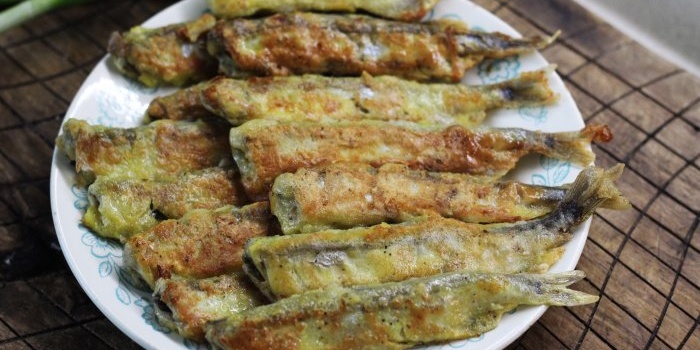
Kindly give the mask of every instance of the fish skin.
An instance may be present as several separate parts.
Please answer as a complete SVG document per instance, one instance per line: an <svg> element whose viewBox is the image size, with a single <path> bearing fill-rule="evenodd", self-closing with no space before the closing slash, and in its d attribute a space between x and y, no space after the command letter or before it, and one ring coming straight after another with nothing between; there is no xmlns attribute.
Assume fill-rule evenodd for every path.
<svg viewBox="0 0 700 350"><path fill-rule="evenodd" d="M214 76L216 72L216 61L207 53L205 45L206 33L216 24L216 19L210 14L205 14L192 21L153 29L137 26L124 33L113 32L108 44L108 49L113 66L123 74L137 80L146 86L151 87L165 85L181 86L208 79Z"/></svg>
<svg viewBox="0 0 700 350"><path fill-rule="evenodd" d="M564 197L567 190L563 187L544 187L515 182L492 182L490 178L485 179L465 174L441 173L413 170L404 165L388 164L375 168L365 164L335 164L326 166L299 169L296 173L286 173L277 177L269 194L272 212L280 222L284 234L306 233L330 229L346 229L358 226L369 226L385 222L396 223L429 213L472 223L512 222L532 219L549 213Z"/></svg>
<svg viewBox="0 0 700 350"><path fill-rule="evenodd" d="M195 209L214 209L227 205L242 205L248 202L241 184L237 170L232 168L215 167L176 175L171 178L163 178L155 180L97 178L95 182L88 187L88 206L82 220L83 224L94 232L104 237L117 239L123 243L131 236L146 231L165 219L176 219L182 217L187 211Z"/></svg>
<svg viewBox="0 0 700 350"><path fill-rule="evenodd" d="M544 133L519 129L485 129L471 130L462 126L438 127L423 127L408 123L400 124L372 121L325 124L311 123L283 123L271 120L257 119L231 129L229 138L233 156L238 166L246 192L254 200L266 200L275 178L284 173L294 172L301 168L337 163L366 163L376 167L389 163L403 164L413 169L440 172L465 173L499 178L515 166L518 159L530 153L537 153L583 165L589 165L595 157L589 147L591 141L609 141L612 137L608 128L602 125L590 125L578 132Z"/></svg>
<svg viewBox="0 0 700 350"><path fill-rule="evenodd" d="M250 282L242 271L236 271L231 273L204 279L185 278L177 276L167 279L158 279L153 293L155 313L159 323L177 332L184 337L201 342L205 342L204 325L208 322L222 319L233 313L241 312L265 304L265 299Z"/></svg>
<svg viewBox="0 0 700 350"><path fill-rule="evenodd" d="M383 224L370 227L345 230L330 230L306 234L254 238L246 243L243 268L262 292L273 300L318 289L390 282L448 272L459 271L503 273L544 272L563 254L563 245L570 240L572 228L591 216L596 208L607 202L611 208L624 209L630 206L612 182L622 174L622 164L607 170L591 167L585 168L579 175L564 198L552 212L540 218L512 223L472 224L435 216L395 225Z"/></svg>
<svg viewBox="0 0 700 350"><path fill-rule="evenodd" d="M223 122L216 120L205 121L199 120L194 122L162 120L147 125L131 128L116 128L99 125L91 125L85 121L71 118L64 123L62 130L56 141L57 147L71 160L75 162L78 186L88 186L99 176L107 178L154 179L169 177L185 172L229 164L231 158L227 138L229 127Z"/></svg>
<svg viewBox="0 0 700 350"><path fill-rule="evenodd" d="M208 6L215 15L226 18L245 17L260 13L304 11L321 12L351 12L364 11L380 17L405 21L417 21L424 17L436 4L440 0L326 0L322 1L312 0L235 0L207 0Z"/></svg>
<svg viewBox="0 0 700 350"><path fill-rule="evenodd" d="M150 118L179 120L198 118L209 115L219 116L235 126L254 119L272 119L284 122L298 121L315 122L374 120L414 122L423 125L450 125L477 126L484 120L487 111L497 108L512 108L547 105L555 102L559 97L547 85L547 76L552 73L553 68L549 67L538 71L526 72L514 79L490 85L470 86L462 84L425 84L389 76L373 77L366 73L359 77L329 77L314 75L236 79L219 77L211 81L199 84L153 100L147 111Z"/></svg>
<svg viewBox="0 0 700 350"><path fill-rule="evenodd" d="M274 232L271 221L268 202L258 202L239 208L228 206L213 210L196 209L188 212L180 219L163 221L149 230L131 237L124 246L124 266L134 272L152 288L158 278L169 278L175 275L200 279L216 276L240 270L242 263L243 248L246 241L252 237L268 235Z"/></svg>
<svg viewBox="0 0 700 350"><path fill-rule="evenodd" d="M222 79L222 77L216 77L211 79L185 88L179 89L171 94L154 98L150 103L146 111L146 115L149 120L158 120L162 119L177 120L194 120L216 116L206 108L202 101L202 94L204 90L209 88L213 84Z"/></svg>
<svg viewBox="0 0 700 350"><path fill-rule="evenodd" d="M445 19L416 23L399 22L358 15L335 15L308 13L275 14L261 19L238 19L218 22L209 32L207 43L209 54L217 58L219 62L219 72L230 77L297 75L310 73L339 76L360 76L364 71L374 76L383 75L392 75L419 81L459 82L467 70L487 58L499 58L534 51L550 44L557 37L517 39L498 33L488 33L468 30L466 25L460 21Z"/></svg>
<svg viewBox="0 0 700 350"><path fill-rule="evenodd" d="M477 336L496 327L502 315L520 305L543 305L574 306L596 302L599 297L565 288L585 276L579 271L538 275L524 274L517 275L479 274L459 272L384 284L337 289L333 288L301 294L231 316L226 319L206 324L206 337L216 349L244 349L249 350L276 349L280 350L341 349L406 349L417 345L443 342Z"/></svg>

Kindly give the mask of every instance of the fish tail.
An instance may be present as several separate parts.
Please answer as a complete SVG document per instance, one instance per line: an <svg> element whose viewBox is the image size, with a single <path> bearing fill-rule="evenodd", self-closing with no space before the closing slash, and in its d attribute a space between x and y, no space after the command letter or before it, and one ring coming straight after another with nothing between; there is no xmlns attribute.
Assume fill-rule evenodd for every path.
<svg viewBox="0 0 700 350"><path fill-rule="evenodd" d="M591 142L609 142L613 137L611 131L606 125L600 124L591 124L578 132L542 133L537 132L531 134L533 147L533 151L552 158L563 160L567 160L580 165L587 165L592 164L595 159L595 155L590 148Z"/></svg>
<svg viewBox="0 0 700 350"><path fill-rule="evenodd" d="M521 303L528 305L572 306L584 305L597 302L600 297L567 288L570 285L584 278L585 274L581 271L574 270L565 272L542 274L522 274L513 276L514 285L517 286L524 297Z"/></svg>
<svg viewBox="0 0 700 350"><path fill-rule="evenodd" d="M578 207L582 211L583 215L590 216L597 206L604 205L608 208L620 210L629 208L631 203L622 195L614 183L622 174L624 168L624 164L618 164L606 170L599 168L591 167L585 168L579 175L567 193L560 206L567 205L565 206Z"/></svg>
<svg viewBox="0 0 700 350"><path fill-rule="evenodd" d="M551 65L546 68L530 72L522 73L519 77L491 85L485 87L498 95L493 107L515 108L524 106L543 105L555 103L559 96L555 92L550 89L547 77L553 73L556 67L555 65Z"/></svg>
<svg viewBox="0 0 700 350"><path fill-rule="evenodd" d="M619 210L629 208L630 204L615 186L614 181L620 177L624 168L624 164L619 164L607 170L591 166L583 169L569 189L564 198L553 212L541 219L546 228L568 231L570 227L578 225L592 215L598 207L603 206L607 208Z"/></svg>
<svg viewBox="0 0 700 350"><path fill-rule="evenodd" d="M514 38L504 34L496 32L471 31L457 37L458 50L458 54L464 56L477 54L483 55L487 58L497 59L542 49L548 46L556 40L560 34L560 30L551 36L544 37L540 36L536 36L528 38Z"/></svg>
<svg viewBox="0 0 700 350"><path fill-rule="evenodd" d="M621 176L624 167L621 163L607 170L591 166L583 169L569 189L563 199L551 213L538 219L511 224L493 224L490 229L491 232L510 232L516 227L521 232L529 231L538 233L547 232L552 233L556 232L563 233L570 232L572 228L590 217L598 207L602 207L619 210L629 208L629 202L614 185L614 181Z"/></svg>

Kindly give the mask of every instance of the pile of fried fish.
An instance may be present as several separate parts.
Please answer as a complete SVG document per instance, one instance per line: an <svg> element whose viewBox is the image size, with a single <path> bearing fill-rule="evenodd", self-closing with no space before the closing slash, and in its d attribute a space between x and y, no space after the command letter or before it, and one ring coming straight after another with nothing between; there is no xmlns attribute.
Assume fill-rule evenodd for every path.
<svg viewBox="0 0 700 350"><path fill-rule="evenodd" d="M573 229L600 208L623 209L630 205L612 183L622 174L622 164L606 170L592 166L591 141L608 142L612 136L605 125L589 125L580 131L549 133L512 128L494 129L478 127L492 109L552 105L558 97L548 86L549 67L492 85L470 86L459 83L466 71L483 60L531 52L550 44L556 37L514 39L503 34L469 30L463 22L446 19L418 22L438 0L209 0L210 12L190 22L152 29L138 27L112 36L109 45L112 66L147 86L181 86L179 91L154 99L146 112L149 123L133 128L114 128L68 119L56 144L75 165L77 183L88 188L89 204L81 222L95 233L123 243L125 264L152 291L159 322L188 338L226 349L401 349L477 336L496 327L503 314L521 305L578 305L596 302L599 297L566 288L585 276L580 272L546 273L562 256ZM586 166L573 183L553 188L499 180L530 152Z"/></svg>

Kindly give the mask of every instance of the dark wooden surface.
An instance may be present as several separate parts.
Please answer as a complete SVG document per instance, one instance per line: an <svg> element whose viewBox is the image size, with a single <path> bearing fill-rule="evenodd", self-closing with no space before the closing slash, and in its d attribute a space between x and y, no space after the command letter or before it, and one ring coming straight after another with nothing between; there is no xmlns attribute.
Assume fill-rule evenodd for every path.
<svg viewBox="0 0 700 350"><path fill-rule="evenodd" d="M676 349L700 349L700 236L697 219L700 208L700 134L700 80L665 61L568 0L475 1L499 16L524 34L551 33L560 28L564 33L558 42L542 52L549 61L556 64L587 121L609 123L615 135L615 141L595 148L599 165L607 166L620 161L628 165L619 185L635 207L625 212L600 211L594 218L589 239L578 267L589 275L574 287L602 296L598 304L574 308L551 308L525 335L511 345L510 349ZM170 5L172 1L118 1L114 0L60 10L0 35L0 349L130 349L139 347L109 322L81 290L64 261L57 244L50 214L48 180L54 137L73 96L94 65L102 58L109 34L115 30L125 30Z"/></svg>

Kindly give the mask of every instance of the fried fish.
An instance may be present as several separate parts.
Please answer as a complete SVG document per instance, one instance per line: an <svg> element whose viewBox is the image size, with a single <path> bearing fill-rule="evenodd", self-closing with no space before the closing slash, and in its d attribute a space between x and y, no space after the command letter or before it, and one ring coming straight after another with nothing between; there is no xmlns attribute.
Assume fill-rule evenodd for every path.
<svg viewBox="0 0 700 350"><path fill-rule="evenodd" d="M310 123L283 123L271 120L257 119L230 130L230 139L233 155L241 174L246 193L254 200L266 200L275 178L283 173L294 172L301 168L342 162L353 163L367 163L375 167L390 163L404 164L411 168L440 172L468 173L499 178L516 165L518 159L530 153L537 153L587 166L595 156L589 149L590 141L608 141L612 137L607 127L600 125L590 125L579 132L545 133L520 129L495 129L473 130L460 126L451 126L447 128L419 127L413 124L397 124L374 121L326 124Z"/></svg>
<svg viewBox="0 0 700 350"><path fill-rule="evenodd" d="M557 96L547 85L547 75L551 73L552 67L542 70L523 73L520 77L492 85L474 86L459 84L425 84L388 76L373 77L367 74L360 77L328 77L316 75L239 79L219 78L153 100L147 112L150 118L177 120L202 117L212 114L225 119L233 125L240 125L249 120L266 118L282 121L304 121L311 122L363 120L406 121L426 125L453 125L474 126L480 124L486 116L486 111L498 108L516 108L526 106L547 105L556 101Z"/></svg>
<svg viewBox="0 0 700 350"><path fill-rule="evenodd" d="M356 228L348 230L331 230L305 234L253 238L246 244L243 268L263 293L272 299L283 298L309 291L337 286L350 286L400 281L410 278L456 271L503 273L544 272L561 257L564 243L571 239L571 229L592 215L595 209L607 201L610 207L622 209L630 206L612 182L622 174L622 164L607 170L591 167L583 170L555 210L541 218L513 223L473 224L435 216L401 224L382 224L366 228Z"/></svg>
<svg viewBox="0 0 700 350"><path fill-rule="evenodd" d="M172 178L163 178L156 180L128 179L112 179L100 177L88 187L89 205L82 219L84 225L103 237L114 238L124 242L131 236L145 231L165 219L176 219L182 217L187 211L195 209L214 209L229 205L239 206L246 203L247 199L242 188L237 170L232 168L214 167L177 175Z"/></svg>
<svg viewBox="0 0 700 350"><path fill-rule="evenodd" d="M193 122L164 120L133 128L115 128L98 125L91 125L82 120L68 119L63 126L63 132L56 140L57 147L71 160L75 162L78 185L85 186L91 184L99 176L112 178L153 179L172 176L184 172L224 165L231 162L230 152L227 137L230 126L220 121L197 121Z"/></svg>
<svg viewBox="0 0 700 350"><path fill-rule="evenodd" d="M479 223L510 222L535 218L549 213L564 197L567 190L563 187L544 187L509 181L494 183L489 179L463 174L429 172L409 169L406 165L389 164L376 168L363 164L336 164L327 166L300 169L295 173L286 173L277 177L270 193L271 210L278 219L285 234L307 233L330 229L344 229L360 226L370 226L384 222L395 223L428 213L432 213L466 222Z"/></svg>
<svg viewBox="0 0 700 350"><path fill-rule="evenodd" d="M349 12L364 11L380 17L395 19L405 21L418 21L437 4L438 0L325 0L321 1L315 0L207 0L209 7L214 15L229 18L249 16L259 13L301 11L328 12Z"/></svg>
<svg viewBox="0 0 700 350"><path fill-rule="evenodd" d="M176 331L184 337L198 341L205 342L203 325L208 322L222 319L234 313L238 313L265 304L265 299L250 282L241 270L224 275L203 279L184 278L177 276L167 279L162 278L157 281L153 296L156 316L160 324Z"/></svg>
<svg viewBox="0 0 700 350"><path fill-rule="evenodd" d="M152 288L157 278L169 278L174 275L199 279L240 271L242 264L243 246L249 238L271 234L271 217L268 202L259 202L239 208L228 206L213 210L196 209L188 212L180 219L163 221L145 232L132 236L124 246L124 262L126 267L135 272Z"/></svg>
<svg viewBox="0 0 700 350"><path fill-rule="evenodd" d="M413 23L400 22L358 15L338 15L307 13L289 13L254 19L238 19L218 22L209 32L207 42L208 52L219 61L219 72L230 77L296 75L309 73L340 76L360 76L364 71L374 76L383 75L392 75L414 80L456 82L461 80L466 70L474 66L486 58L499 58L534 51L550 44L557 37L516 39L503 34L468 30L464 22L445 19L427 22Z"/></svg>
<svg viewBox="0 0 700 350"><path fill-rule="evenodd" d="M496 327L502 315L520 305L541 305L574 306L596 302L599 297L566 288L585 276L580 270L562 273L505 275L501 274L482 274L459 272L414 279L402 282L309 292L232 315L225 319L208 324L206 337L216 349L277 350L346 349L406 349L421 344L443 342L477 336Z"/></svg>

